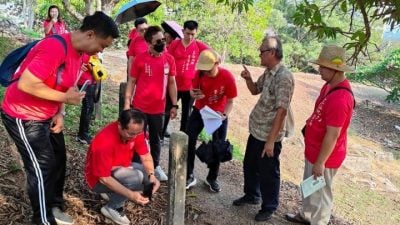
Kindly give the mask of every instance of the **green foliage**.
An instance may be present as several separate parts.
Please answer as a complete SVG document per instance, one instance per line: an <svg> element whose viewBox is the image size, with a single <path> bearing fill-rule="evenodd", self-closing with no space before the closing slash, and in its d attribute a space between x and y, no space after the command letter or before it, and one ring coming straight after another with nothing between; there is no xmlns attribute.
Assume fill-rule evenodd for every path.
<svg viewBox="0 0 400 225"><path fill-rule="evenodd" d="M29 37L29 38L34 39L41 39L43 36L43 32L35 31L37 30L22 29L22 33Z"/></svg>
<svg viewBox="0 0 400 225"><path fill-rule="evenodd" d="M335 39L339 36L346 38L345 48L352 51L352 55L350 57L351 63L355 65L359 63L359 58L365 55L368 56L373 53L377 43L374 29L382 31L382 24L387 24L393 29L395 25L400 24L399 5L394 3L396 1L364 0L366 1L350 0L324 1L322 0L313 1L304 0L297 6L296 11L293 16L294 24L305 28L314 33L319 40L331 39ZM341 24L333 24L330 22L332 17L340 17Z"/></svg>
<svg viewBox="0 0 400 225"><path fill-rule="evenodd" d="M18 44L13 40L11 38L5 37L0 36L0 63L4 58L7 54L8 54L14 49L18 47Z"/></svg>
<svg viewBox="0 0 400 225"><path fill-rule="evenodd" d="M396 49L390 53L380 62L374 65L366 67L366 66L359 68L355 74L349 76L352 80L363 83L381 88L387 91L389 94L386 99L387 101L392 102L396 102L400 101L400 49Z"/></svg>

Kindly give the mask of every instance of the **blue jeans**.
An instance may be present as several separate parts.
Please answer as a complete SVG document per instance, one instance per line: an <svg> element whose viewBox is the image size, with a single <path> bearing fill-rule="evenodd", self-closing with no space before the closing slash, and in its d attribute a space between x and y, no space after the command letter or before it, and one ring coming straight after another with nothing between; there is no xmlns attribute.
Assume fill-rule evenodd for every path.
<svg viewBox="0 0 400 225"><path fill-rule="evenodd" d="M186 133L188 136L189 141L188 146L187 170L187 179L194 175L193 174L195 157L196 145L198 137L200 133L204 127L204 124L202 119L199 110L194 107L193 106L193 110L189 118L187 125ZM226 140L228 120L229 119L225 119L222 124L213 134L213 140L221 139ZM209 172L207 178L207 180L213 181L217 179L219 171L220 162L218 160L214 163L208 164Z"/></svg>
<svg viewBox="0 0 400 225"><path fill-rule="evenodd" d="M258 140L250 134L248 138L245 155L243 163L244 177L244 191L245 195L253 199L257 199L262 198L262 203L261 210L266 211L275 212L279 204L280 175L280 163L279 156L281 152L282 145L281 142L275 142L274 149L274 157L269 157L265 156L261 159L261 154L264 148L266 142Z"/></svg>
<svg viewBox="0 0 400 225"><path fill-rule="evenodd" d="M134 191L138 191L143 190L143 184L148 182L147 176L144 176L144 170L142 164L133 163L133 168L129 168L123 167L117 169L113 171L111 176L115 179L121 184L129 189ZM110 201L106 205L111 208L116 209L123 207L125 202L127 199L126 197L116 193L104 185L98 182L93 189L94 192L99 193L108 193Z"/></svg>

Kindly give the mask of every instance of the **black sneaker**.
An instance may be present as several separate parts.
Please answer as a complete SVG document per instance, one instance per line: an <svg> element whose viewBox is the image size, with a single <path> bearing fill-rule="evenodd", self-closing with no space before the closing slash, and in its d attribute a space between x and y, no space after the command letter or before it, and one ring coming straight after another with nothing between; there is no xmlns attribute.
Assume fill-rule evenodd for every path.
<svg viewBox="0 0 400 225"><path fill-rule="evenodd" d="M266 221L272 218L272 216L273 212L269 211L265 211L261 210L256 214L255 219L257 221Z"/></svg>
<svg viewBox="0 0 400 225"><path fill-rule="evenodd" d="M244 195L244 196L233 201L233 205L237 206L241 206L245 204L249 204L254 205L260 204L261 200L257 198L249 197L248 195Z"/></svg>
<svg viewBox="0 0 400 225"><path fill-rule="evenodd" d="M213 192L220 192L220 187L217 181L218 180L214 180L212 181L208 179L206 179L205 184L209 186L210 190Z"/></svg>
<svg viewBox="0 0 400 225"><path fill-rule="evenodd" d="M81 142L80 143L89 145L91 142L91 137L87 137L85 138L77 136L76 139L77 142Z"/></svg>
<svg viewBox="0 0 400 225"><path fill-rule="evenodd" d="M190 176L190 178L186 180L186 190L187 190L196 185L197 181L195 177L194 176Z"/></svg>

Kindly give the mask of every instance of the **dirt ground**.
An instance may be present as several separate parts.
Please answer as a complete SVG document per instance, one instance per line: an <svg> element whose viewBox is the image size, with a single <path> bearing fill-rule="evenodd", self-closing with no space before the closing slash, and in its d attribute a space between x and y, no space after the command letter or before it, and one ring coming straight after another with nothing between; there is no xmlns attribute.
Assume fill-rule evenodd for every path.
<svg viewBox="0 0 400 225"><path fill-rule="evenodd" d="M242 163L235 160L222 164L219 179L222 191L216 194L210 192L203 183L208 171L205 165L196 160L195 174L199 183L187 193L186 202L185 224L229 225L254 224L292 224L285 221L283 217L286 212L296 211L301 204L298 192L298 184L302 176L303 154L303 145L299 130L303 125L306 118L312 111L314 101L322 84L318 76L296 73L296 85L292 105L296 123L296 133L294 137L284 142L281 157L282 182L279 208L271 220L265 223L256 223L253 219L260 206L233 207L231 202L243 194L243 182ZM396 131L393 125L400 125L399 105L388 105L381 100L384 93L377 89L358 85L354 85L357 104L351 129L361 138L371 140L394 151L400 151L400 131ZM19 170L15 155L7 138L3 127L0 131L0 162L0 224L27 224L31 213L28 200L24 192L24 184L23 173ZM69 154L68 167L70 174L67 178L65 194L68 208L67 212L73 216L76 224L80 225L93 224L105 224L104 217L99 213L101 206L106 202L87 190L82 173L86 150L83 146L71 144L67 146ZM250 94L247 89L244 82L239 76L241 69L240 65L223 65L234 73L238 87L239 96L235 100L233 113L229 120L228 137L244 150L248 134L248 116L258 97ZM133 224L165 224L167 203L166 196L168 191L165 183L161 188L150 205L142 207L127 202L125 210ZM118 83L126 77L126 63L124 51L110 51L105 53L105 65L111 75L111 81L105 85L105 99L117 103ZM338 225L359 224L352 219L347 218L342 216L334 216L330 224ZM162 151L162 166L166 171L168 167L168 145ZM263 68L250 67L253 76L262 74ZM67 129L66 134L72 139L76 131ZM177 120L172 122L172 131L177 130Z"/></svg>

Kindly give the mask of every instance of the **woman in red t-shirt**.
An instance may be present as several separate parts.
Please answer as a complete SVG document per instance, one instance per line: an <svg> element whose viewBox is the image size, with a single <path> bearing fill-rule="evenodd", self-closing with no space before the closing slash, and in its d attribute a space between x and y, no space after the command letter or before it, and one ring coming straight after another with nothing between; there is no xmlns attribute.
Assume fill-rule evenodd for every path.
<svg viewBox="0 0 400 225"><path fill-rule="evenodd" d="M44 32L46 37L54 34L63 34L68 32L65 23L61 18L59 7L55 5L53 5L49 7L46 20L43 23L44 28Z"/></svg>

